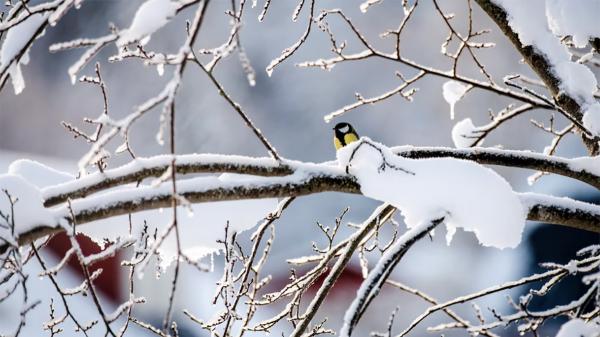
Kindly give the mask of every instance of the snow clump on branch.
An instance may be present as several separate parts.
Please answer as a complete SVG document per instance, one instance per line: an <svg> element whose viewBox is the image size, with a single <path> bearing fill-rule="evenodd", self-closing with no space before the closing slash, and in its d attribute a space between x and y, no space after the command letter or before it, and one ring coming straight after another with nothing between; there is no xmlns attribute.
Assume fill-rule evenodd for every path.
<svg viewBox="0 0 600 337"><path fill-rule="evenodd" d="M122 47L130 43L139 42L144 46L150 39L151 35L169 22L171 18L175 16L180 5L178 2L170 0L148 0L141 5L138 9L129 28L122 31L120 37L116 42L117 46Z"/></svg>
<svg viewBox="0 0 600 337"><path fill-rule="evenodd" d="M390 203L401 211L409 228L444 216L447 229L446 242L450 242L457 228L462 228L466 231L474 232L481 245L499 248L516 247L520 242L526 219L526 212L519 199L510 186L503 178L492 170L473 162L450 158L410 159L397 156L386 146L364 137L358 141L341 148L337 153L338 163L358 179L363 194L368 197Z"/></svg>

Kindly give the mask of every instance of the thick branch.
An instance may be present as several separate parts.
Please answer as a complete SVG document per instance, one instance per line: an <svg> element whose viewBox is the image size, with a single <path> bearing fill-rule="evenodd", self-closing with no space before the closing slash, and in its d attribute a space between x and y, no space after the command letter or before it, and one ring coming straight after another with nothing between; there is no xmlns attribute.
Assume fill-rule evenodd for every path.
<svg viewBox="0 0 600 337"><path fill-rule="evenodd" d="M517 33L513 31L509 24L506 11L501 7L495 4L490 0L475 0L479 5L498 26L501 30L509 39L533 70L537 74L547 87L557 103L569 116L579 122L582 122L582 108L575 98L570 96L560 89L561 80L552 69L552 66L546 56L538 50L532 46L523 46L520 41ZM591 155L597 155L600 151L597 137L593 140L584 135L582 135L584 141Z"/></svg>
<svg viewBox="0 0 600 337"><path fill-rule="evenodd" d="M481 164L487 164L531 169L561 175L582 181L600 189L600 177L584 169L576 159L570 159L554 156L548 156L527 151L520 151L484 148L457 149L438 147L426 147L420 148L407 146L393 148L394 152L404 157L418 159L440 157L450 157L475 161ZM117 186L140 181L152 177L158 177L164 173L171 163L172 158L169 154L148 158L139 158L121 167L92 174L65 184L49 187L43 190L44 203L46 207L55 206L69 199L81 198L91 194ZM310 167L315 164L307 164L286 160L279 162L270 158L253 158L249 157L203 154L192 154L188 155L178 155L176 159L177 174L206 173L235 173L262 176L283 176L292 174L296 169L302 166Z"/></svg>
<svg viewBox="0 0 600 337"><path fill-rule="evenodd" d="M160 155L153 157L136 159L123 166L113 169L94 173L61 185L51 186L43 190L44 206L49 207L57 205L71 199L81 198L94 193L114 187L140 181L152 177L159 177L170 167L173 157L170 155ZM176 172L180 174L203 173L231 173L248 174L260 176L282 176L292 174L293 170L290 166L278 163L273 159L223 155L199 154L176 155Z"/></svg>
<svg viewBox="0 0 600 337"><path fill-rule="evenodd" d="M586 183L600 189L600 177L587 170L581 164L579 159L571 159L555 156L550 156L528 151L508 150L489 148L472 148L460 149L437 147L422 147L418 148L409 146L402 146L393 148L394 152L404 157L418 159L444 157L449 157L474 161L482 164L512 167L523 168L552 173L575 179Z"/></svg>
<svg viewBox="0 0 600 337"><path fill-rule="evenodd" d="M216 178L197 178L178 181L177 185L179 194L192 203L267 198L293 197L324 192L338 192L360 194L360 187L353 177L345 174L339 168L316 165L314 170L304 167L293 175L278 177L246 179L235 182L223 181ZM72 201L71 206L77 225L93 221L136 212L167 207L171 204L172 196L169 184L165 183L158 187L147 186L121 189L86 198ZM527 193L519 195L531 221L541 221L600 233L600 206L580 202L569 199ZM18 239L19 245L27 244L46 235L63 231L63 227L57 224L41 224L27 232L21 233ZM54 210L58 216L68 217L67 205ZM5 250L7 246L0 246L0 252Z"/></svg>

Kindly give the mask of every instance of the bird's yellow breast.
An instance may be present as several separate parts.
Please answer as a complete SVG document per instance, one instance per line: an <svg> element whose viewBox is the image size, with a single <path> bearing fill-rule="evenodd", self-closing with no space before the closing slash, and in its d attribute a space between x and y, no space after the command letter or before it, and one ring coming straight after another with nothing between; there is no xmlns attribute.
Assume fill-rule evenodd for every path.
<svg viewBox="0 0 600 337"><path fill-rule="evenodd" d="M348 133L344 135L344 139L345 145L347 145L358 140L358 138L356 134L354 133Z"/></svg>
<svg viewBox="0 0 600 337"><path fill-rule="evenodd" d="M348 133L343 136L343 142L338 138L334 136L334 145L336 149L337 150L338 150L344 146L349 144L358 140L358 138L356 134L352 132Z"/></svg>

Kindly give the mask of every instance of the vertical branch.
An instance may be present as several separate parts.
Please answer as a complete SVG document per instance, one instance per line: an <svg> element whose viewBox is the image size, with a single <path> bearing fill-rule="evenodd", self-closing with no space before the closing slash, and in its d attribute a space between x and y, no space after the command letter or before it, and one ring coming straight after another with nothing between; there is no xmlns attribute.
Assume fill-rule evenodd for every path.
<svg viewBox="0 0 600 337"><path fill-rule="evenodd" d="M171 205L173 214L172 225L175 233L176 245L176 251L177 249L174 273L170 295L169 300L168 308L163 321L163 331L167 332L171 319L173 307L179 273L181 254L180 236L177 219L177 209L178 199L176 181L176 170L175 163L176 165L175 152L175 104L173 100L169 106L170 112L170 152L173 158L172 160L170 169L172 186L172 196Z"/></svg>

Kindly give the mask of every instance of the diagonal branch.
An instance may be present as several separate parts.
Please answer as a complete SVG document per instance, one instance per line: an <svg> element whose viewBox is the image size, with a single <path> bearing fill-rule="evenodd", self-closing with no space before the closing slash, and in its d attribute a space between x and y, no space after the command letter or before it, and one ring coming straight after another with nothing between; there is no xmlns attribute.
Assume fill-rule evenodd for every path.
<svg viewBox="0 0 600 337"><path fill-rule="evenodd" d="M479 5L498 26L511 42L535 73L539 76L554 98L556 102L565 113L567 118L572 118L579 122L582 122L583 112L582 106L577 102L576 98L568 95L565 91L560 89L561 80L556 73L547 57L541 52L532 46L523 46L520 41L517 33L510 27L507 12L501 7L495 4L490 0L475 0ZM599 141L598 137L591 139L582 133L582 137L587 147L590 154L595 155L600 153Z"/></svg>
<svg viewBox="0 0 600 337"><path fill-rule="evenodd" d="M383 204L376 209L363 224L360 229L348 239L347 244L343 252L336 262L327 276L324 280L322 285L317 292L305 312L301 319L296 326L290 337L299 337L305 332L309 324L316 314L318 309L321 305L337 280L341 275L346 266L359 245L368 234L379 224L384 222L393 215L396 209L392 206L388 204Z"/></svg>
<svg viewBox="0 0 600 337"><path fill-rule="evenodd" d="M354 328L371 302L378 294L381 288L395 267L400 261L405 254L412 246L415 243L444 221L444 217L425 222L411 229L401 236L390 249L385 252L376 265L363 282L357 291L357 295L348 309L344 317L344 324L340 331L340 336L350 336Z"/></svg>

